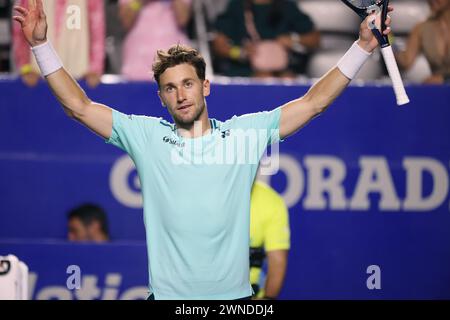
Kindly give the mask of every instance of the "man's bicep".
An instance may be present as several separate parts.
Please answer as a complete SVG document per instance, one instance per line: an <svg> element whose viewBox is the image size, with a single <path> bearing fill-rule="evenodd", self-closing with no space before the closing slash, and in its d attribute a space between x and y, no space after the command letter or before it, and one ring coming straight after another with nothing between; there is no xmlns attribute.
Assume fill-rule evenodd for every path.
<svg viewBox="0 0 450 320"><path fill-rule="evenodd" d="M112 109L105 105L93 102L87 105L82 115L78 116L76 119L92 131L105 139L109 139L111 137L112 133L113 122Z"/></svg>
<svg viewBox="0 0 450 320"><path fill-rule="evenodd" d="M281 109L280 123L279 124L280 138L283 139L293 134L302 128L313 118L318 114L314 109L312 104L308 102L305 98L299 98L288 103L282 106Z"/></svg>

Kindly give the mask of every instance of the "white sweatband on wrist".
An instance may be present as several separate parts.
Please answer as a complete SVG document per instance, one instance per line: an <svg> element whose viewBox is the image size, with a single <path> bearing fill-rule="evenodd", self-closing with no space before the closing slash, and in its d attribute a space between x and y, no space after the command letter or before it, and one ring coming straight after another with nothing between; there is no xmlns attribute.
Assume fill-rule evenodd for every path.
<svg viewBox="0 0 450 320"><path fill-rule="evenodd" d="M31 48L31 49L35 57L42 74L44 77L49 75L62 68L63 66L61 61L51 43L48 41L45 43Z"/></svg>
<svg viewBox="0 0 450 320"><path fill-rule="evenodd" d="M349 79L353 79L360 70L366 61L372 54L363 49L355 42L351 47L346 53L339 61L337 64L337 66L342 73Z"/></svg>

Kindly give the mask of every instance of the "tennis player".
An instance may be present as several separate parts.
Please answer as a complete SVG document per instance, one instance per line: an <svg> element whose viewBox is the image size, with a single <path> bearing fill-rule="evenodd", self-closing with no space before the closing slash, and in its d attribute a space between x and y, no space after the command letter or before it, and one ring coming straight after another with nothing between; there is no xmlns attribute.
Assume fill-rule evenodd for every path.
<svg viewBox="0 0 450 320"><path fill-rule="evenodd" d="M205 62L196 50L179 45L158 53L153 69L160 99L172 117L174 123L148 116L126 115L107 106L91 101L63 67L51 44L46 38L47 26L42 0L29 0L27 8L16 6L17 15L12 18L21 24L23 32L52 91L69 117L81 123L110 143L126 151L134 161L141 181L149 263L149 299L242 299L253 295L249 279L249 224L250 194L260 158L266 146L291 135L307 124L310 120L322 113L347 86L378 44L365 20L361 25L359 38L334 68L323 77L303 96L273 110L235 117L224 122L209 118L205 97L210 94L210 83L205 77ZM249 130L257 130L257 143L246 145L246 161L242 162L239 153L225 152L234 162L214 161L233 140L247 134ZM259 161L249 161L254 157Z"/></svg>

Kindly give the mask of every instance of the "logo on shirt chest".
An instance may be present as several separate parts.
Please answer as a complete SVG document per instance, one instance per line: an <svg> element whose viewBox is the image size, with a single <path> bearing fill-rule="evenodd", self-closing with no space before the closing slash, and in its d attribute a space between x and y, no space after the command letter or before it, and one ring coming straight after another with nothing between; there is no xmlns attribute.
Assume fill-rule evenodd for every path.
<svg viewBox="0 0 450 320"><path fill-rule="evenodd" d="M168 144L176 146L182 148L185 146L185 142L181 142L173 138L167 137L169 136L164 136L162 140L163 140L164 143L168 143Z"/></svg>
<svg viewBox="0 0 450 320"><path fill-rule="evenodd" d="M221 131L221 136L222 138L226 138L226 137L230 136L231 132L230 134L230 129L223 131Z"/></svg>

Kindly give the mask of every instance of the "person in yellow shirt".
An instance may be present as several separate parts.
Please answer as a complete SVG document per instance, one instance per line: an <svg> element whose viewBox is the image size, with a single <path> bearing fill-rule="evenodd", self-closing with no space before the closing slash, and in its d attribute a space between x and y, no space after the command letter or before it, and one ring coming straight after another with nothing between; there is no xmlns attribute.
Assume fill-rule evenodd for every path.
<svg viewBox="0 0 450 320"><path fill-rule="evenodd" d="M250 281L255 293L253 297L257 299L276 299L282 287L287 267L288 253L290 246L290 234L288 210L282 197L273 189L269 186L259 181L255 181L251 194L250 225ZM267 257L267 274L264 278L262 274L262 268Z"/></svg>

